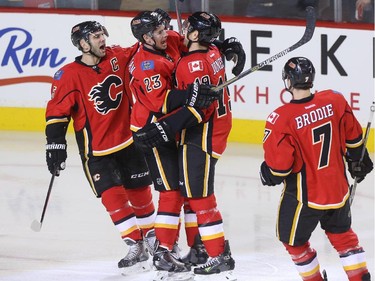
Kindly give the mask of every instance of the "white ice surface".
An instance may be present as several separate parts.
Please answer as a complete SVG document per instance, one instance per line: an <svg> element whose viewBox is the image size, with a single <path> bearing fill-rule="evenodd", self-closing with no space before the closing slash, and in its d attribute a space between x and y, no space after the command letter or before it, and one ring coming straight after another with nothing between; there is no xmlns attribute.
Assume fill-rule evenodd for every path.
<svg viewBox="0 0 375 281"><path fill-rule="evenodd" d="M0 280L9 281L66 281L117 281L121 280L142 281L152 280L153 272L122 276L117 268L117 263L127 252L126 246L119 236L99 199L95 198L84 176L73 135L68 136L68 155L67 168L55 180L41 231L33 232L30 227L31 221L40 219L50 179L50 175L45 165L45 139L43 133L0 131ZM262 146L230 143L227 150L217 164L216 187L217 201L223 216L226 237L230 242L232 253L237 265L233 273L239 280L252 281L296 281L300 280L289 256L275 236L275 219L281 187L262 187L258 178L258 168L262 160ZM352 212L353 220L353 228L358 234L361 245L365 248L370 272L374 278L374 172L358 185ZM311 244L317 250L321 268L326 270L330 281L342 281L347 280L337 255L326 238L322 230L318 227L312 237ZM186 252L185 234L181 232L180 247Z"/></svg>

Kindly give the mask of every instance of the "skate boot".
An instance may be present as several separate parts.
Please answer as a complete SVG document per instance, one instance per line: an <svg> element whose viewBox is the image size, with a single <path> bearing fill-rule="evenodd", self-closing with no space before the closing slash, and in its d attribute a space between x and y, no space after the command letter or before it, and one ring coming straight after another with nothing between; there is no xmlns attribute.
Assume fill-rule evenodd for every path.
<svg viewBox="0 0 375 281"><path fill-rule="evenodd" d="M203 243L202 243L200 235L198 233L195 238L193 246L190 249L186 256L184 256L181 260L186 263L190 263L195 266L200 264L204 264L206 263L208 258L208 254L207 253Z"/></svg>
<svg viewBox="0 0 375 281"><path fill-rule="evenodd" d="M158 247L154 253L153 258L153 264L156 270L167 271L168 271L172 270L173 266L173 264L170 258L169 252L167 249L160 247Z"/></svg>
<svg viewBox="0 0 375 281"><path fill-rule="evenodd" d="M181 256L181 251L180 247L179 247L177 242L176 242L173 247L171 253L176 260L182 261Z"/></svg>
<svg viewBox="0 0 375 281"><path fill-rule="evenodd" d="M180 272L189 271L192 269L191 268L190 264L186 264L182 262L179 258L179 254L178 252L170 251L164 248L159 246L155 252L154 255L153 260L153 264L156 270L166 271L171 272Z"/></svg>
<svg viewBox="0 0 375 281"><path fill-rule="evenodd" d="M220 273L224 271L228 271L233 270L235 266L235 262L233 258L232 259L231 254L229 246L229 243L226 239L225 244L224 251L221 255L214 257L209 257L206 263L194 269L194 273L198 275L203 275L216 274Z"/></svg>
<svg viewBox="0 0 375 281"><path fill-rule="evenodd" d="M159 246L155 252L153 258L153 265L156 272L153 278L153 281L188 281L193 280L193 274L191 271L191 264L186 264L180 261L179 257L179 253L176 249L176 244L172 251Z"/></svg>
<svg viewBox="0 0 375 281"><path fill-rule="evenodd" d="M370 273L368 272L362 276L362 281L371 281Z"/></svg>
<svg viewBox="0 0 375 281"><path fill-rule="evenodd" d="M143 240L137 241L133 241L135 240L128 238L123 239L128 246L129 250L126 256L118 262L118 268L120 268L129 267L134 265L139 262L142 262L148 260L149 256L145 249Z"/></svg>
<svg viewBox="0 0 375 281"><path fill-rule="evenodd" d="M153 255L156 249L155 247L156 239L155 231L156 230L152 229L148 231L144 237L144 244L146 248L146 249L151 256Z"/></svg>

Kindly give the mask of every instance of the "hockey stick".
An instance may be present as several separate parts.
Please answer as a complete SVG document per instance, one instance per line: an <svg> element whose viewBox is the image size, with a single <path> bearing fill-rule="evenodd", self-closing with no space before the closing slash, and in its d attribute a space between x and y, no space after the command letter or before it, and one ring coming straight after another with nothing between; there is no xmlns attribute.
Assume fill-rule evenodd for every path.
<svg viewBox="0 0 375 281"><path fill-rule="evenodd" d="M175 3L175 7L177 18L178 29L180 34L182 34L182 23L181 14L179 8L179 3L177 3L181 0L176 0L174 1Z"/></svg>
<svg viewBox="0 0 375 281"><path fill-rule="evenodd" d="M211 88L211 91L217 92L231 84L244 77L260 69L292 51L300 47L310 41L314 33L315 27L316 18L315 11L314 7L308 6L306 9L306 27L304 33L302 37L298 42L284 50L274 55L260 63L232 78L232 79L228 80L222 84L215 87Z"/></svg>
<svg viewBox="0 0 375 281"><path fill-rule="evenodd" d="M359 161L359 165L363 160L366 149L366 145L368 140L370 130L375 109L375 104L374 100L372 104L370 107L370 116L366 127L365 134L363 142L363 147L361 152L361 156ZM355 194L357 185L357 177L354 178L354 182L350 187L350 193L349 202L351 206L354 199Z"/></svg>
<svg viewBox="0 0 375 281"><path fill-rule="evenodd" d="M31 224L31 229L36 232L39 232L41 229L45 214L47 206L52 188L54 180L56 175L58 175L58 170L56 166L54 173L52 174L47 193L43 209L40 221L36 220L34 220Z"/></svg>

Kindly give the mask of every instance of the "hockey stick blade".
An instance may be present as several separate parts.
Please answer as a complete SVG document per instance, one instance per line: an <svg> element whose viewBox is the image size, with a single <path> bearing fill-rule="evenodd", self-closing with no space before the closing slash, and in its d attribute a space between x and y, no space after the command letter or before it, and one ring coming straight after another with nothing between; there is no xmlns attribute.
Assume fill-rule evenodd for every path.
<svg viewBox="0 0 375 281"><path fill-rule="evenodd" d="M31 224L30 228L31 226L31 229L35 232L40 232L42 226L41 222L40 222L36 220L34 220Z"/></svg>
<svg viewBox="0 0 375 281"><path fill-rule="evenodd" d="M212 88L211 91L217 92L231 84L244 77L262 68L267 65L271 64L274 61L284 56L294 50L300 47L310 41L313 36L315 29L316 18L315 11L314 7L308 6L306 9L306 27L304 33L302 37L298 42L284 50L278 53L263 61L251 68L243 72L229 80L228 80L222 84Z"/></svg>

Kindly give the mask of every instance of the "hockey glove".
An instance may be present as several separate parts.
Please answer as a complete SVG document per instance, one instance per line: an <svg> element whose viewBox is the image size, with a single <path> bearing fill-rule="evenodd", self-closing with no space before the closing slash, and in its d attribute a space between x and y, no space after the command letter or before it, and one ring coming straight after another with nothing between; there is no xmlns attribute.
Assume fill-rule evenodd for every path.
<svg viewBox="0 0 375 281"><path fill-rule="evenodd" d="M215 100L219 99L220 95L220 91L218 92L211 91L211 86L194 82L193 84L189 84L186 91L187 91L187 99L185 103L188 106L200 108L208 108Z"/></svg>
<svg viewBox="0 0 375 281"><path fill-rule="evenodd" d="M46 146L46 160L48 168L51 174L55 173L57 174L54 175L59 176L60 172L60 170L64 170L66 165L65 162L67 158L67 145L65 140L58 142L48 142Z"/></svg>
<svg viewBox="0 0 375 281"><path fill-rule="evenodd" d="M140 147L141 149L146 150L155 147L159 146L160 144L167 143L174 139L174 135L166 121L162 120L157 122L147 124L142 128L136 132L133 132L133 139L136 145Z"/></svg>
<svg viewBox="0 0 375 281"><path fill-rule="evenodd" d="M368 173L370 173L373 169L373 163L370 157L369 156L367 149L366 149L362 162L357 161L353 161L347 154L346 156L346 160L348 164L348 169L350 174L353 179L357 176L357 183L359 183L364 180L364 179Z"/></svg>
<svg viewBox="0 0 375 281"><path fill-rule="evenodd" d="M275 176L272 174L270 169L267 165L265 161L263 161L260 168L260 173L259 171L261 181L263 185L274 186L280 184L284 179L283 177Z"/></svg>
<svg viewBox="0 0 375 281"><path fill-rule="evenodd" d="M246 59L246 55L243 48L242 44L234 37L230 37L225 40L224 41L220 47L220 50L228 61L232 60L234 63L234 65L232 69L232 73L236 76L238 76L243 70L245 65Z"/></svg>

